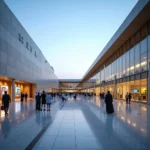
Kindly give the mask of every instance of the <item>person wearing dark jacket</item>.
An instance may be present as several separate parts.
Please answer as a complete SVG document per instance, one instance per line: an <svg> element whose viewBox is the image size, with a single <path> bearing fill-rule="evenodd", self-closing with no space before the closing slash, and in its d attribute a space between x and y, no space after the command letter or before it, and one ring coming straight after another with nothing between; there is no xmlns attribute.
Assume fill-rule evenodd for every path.
<svg viewBox="0 0 150 150"><path fill-rule="evenodd" d="M23 102L24 98L24 94L22 92L21 94L21 102Z"/></svg>
<svg viewBox="0 0 150 150"><path fill-rule="evenodd" d="M42 103L42 107L44 107L44 112L46 109L45 110L46 106L46 94L44 90L42 94L41 93Z"/></svg>
<svg viewBox="0 0 150 150"><path fill-rule="evenodd" d="M25 101L27 101L28 97L28 96L27 92L24 96L25 97Z"/></svg>
<svg viewBox="0 0 150 150"><path fill-rule="evenodd" d="M131 102L132 94L130 92L129 94L129 99L128 97L129 101L129 105Z"/></svg>
<svg viewBox="0 0 150 150"><path fill-rule="evenodd" d="M4 106L5 115L8 115L9 104L11 101L10 97L7 93L7 91L5 91L5 93L2 98L2 103Z"/></svg>
<svg viewBox="0 0 150 150"><path fill-rule="evenodd" d="M42 110L40 109L41 97L39 93L38 93L35 98L36 100L36 110L40 110L38 111Z"/></svg>
<svg viewBox="0 0 150 150"><path fill-rule="evenodd" d="M110 92L109 90L105 97L106 108L106 112L109 114L114 113L114 112L113 103L112 105L113 100L112 95L111 96Z"/></svg>

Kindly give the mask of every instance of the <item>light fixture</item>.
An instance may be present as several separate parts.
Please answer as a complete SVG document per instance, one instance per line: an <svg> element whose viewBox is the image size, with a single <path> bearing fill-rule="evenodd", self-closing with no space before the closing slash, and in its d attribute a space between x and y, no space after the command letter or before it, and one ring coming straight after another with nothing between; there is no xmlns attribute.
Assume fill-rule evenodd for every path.
<svg viewBox="0 0 150 150"><path fill-rule="evenodd" d="M134 66L130 67L130 70L133 70L134 68Z"/></svg>
<svg viewBox="0 0 150 150"><path fill-rule="evenodd" d="M145 61L141 63L141 66L143 66L147 64L147 62Z"/></svg>
<svg viewBox="0 0 150 150"><path fill-rule="evenodd" d="M138 64L137 63L136 68L140 67L140 64Z"/></svg>

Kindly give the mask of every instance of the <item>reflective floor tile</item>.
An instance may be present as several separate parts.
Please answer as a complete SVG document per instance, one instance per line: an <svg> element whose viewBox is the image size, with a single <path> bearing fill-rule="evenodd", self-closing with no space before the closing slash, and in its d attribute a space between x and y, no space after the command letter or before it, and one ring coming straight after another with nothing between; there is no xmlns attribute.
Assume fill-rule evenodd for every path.
<svg viewBox="0 0 150 150"><path fill-rule="evenodd" d="M80 149L77 148L76 150L104 150L101 148L87 148L89 149L85 148L78 148Z"/></svg>
<svg viewBox="0 0 150 150"><path fill-rule="evenodd" d="M31 150L52 150L49 148L45 148L41 147L43 148L39 147L35 147Z"/></svg>
<svg viewBox="0 0 150 150"><path fill-rule="evenodd" d="M61 127L69 127L67 128L71 127L74 127L76 125L72 122L65 122L61 124Z"/></svg>
<svg viewBox="0 0 150 150"><path fill-rule="evenodd" d="M93 136L93 133L89 130L75 130L75 134L78 135L91 136Z"/></svg>
<svg viewBox="0 0 150 150"><path fill-rule="evenodd" d="M58 148L63 149L70 149L68 148L72 149L75 149L76 147L75 136L58 136L56 139L55 144L54 142L54 147L52 148L56 149L60 149Z"/></svg>
<svg viewBox="0 0 150 150"><path fill-rule="evenodd" d="M66 129L62 128L61 128L58 133L58 136L65 135L75 135L75 129L73 128L67 128L69 129L65 128Z"/></svg>
<svg viewBox="0 0 150 150"><path fill-rule="evenodd" d="M54 150L77 150L75 149L51 149Z"/></svg>
<svg viewBox="0 0 150 150"><path fill-rule="evenodd" d="M97 140L93 137L77 137L76 141L77 139L77 148L82 148L87 149L92 148L90 149L95 148L97 149L100 148L100 147L97 142Z"/></svg>
<svg viewBox="0 0 150 150"><path fill-rule="evenodd" d="M57 123L52 123L49 127L48 129L59 129L61 125L60 123L55 124Z"/></svg>
<svg viewBox="0 0 150 150"><path fill-rule="evenodd" d="M44 134L45 135L57 135L59 131L59 129L54 128L50 128L49 130L48 128Z"/></svg>
<svg viewBox="0 0 150 150"><path fill-rule="evenodd" d="M54 142L56 138L56 136L45 136L47 135L43 136L42 137L38 142L35 147L40 148L47 148L51 149L53 146Z"/></svg>

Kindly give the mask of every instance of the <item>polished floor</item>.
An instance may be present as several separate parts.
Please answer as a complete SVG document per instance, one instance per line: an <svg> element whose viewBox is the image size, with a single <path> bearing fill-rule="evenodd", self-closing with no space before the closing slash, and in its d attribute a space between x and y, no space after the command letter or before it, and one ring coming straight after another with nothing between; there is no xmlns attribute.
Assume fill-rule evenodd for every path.
<svg viewBox="0 0 150 150"><path fill-rule="evenodd" d="M126 105L125 101L118 100L114 100L113 105L114 103L115 113L112 115L107 115L105 111L105 105L104 100L100 100L98 97L90 98L82 96L78 96L76 101L71 98L70 97L66 103L62 103L61 100L57 99L53 101L51 112L44 111L40 112L35 112L35 101L30 101L26 103L15 102L10 105L10 109L9 116L6 118L1 110L0 115L0 150L8 150L6 149L20 150L24 149L33 141L34 141L29 149L38 150L104 150L150 150L150 106L146 104L137 103L133 103ZM48 124L46 131L41 134L37 141L35 139L39 133Z"/></svg>
<svg viewBox="0 0 150 150"><path fill-rule="evenodd" d="M35 110L35 101L33 100L30 101L21 103L22 102L14 102L10 104L9 115L7 116L6 117L3 111L0 111L0 150L21 150L25 149L38 134L53 118L62 106L61 102L58 100L53 100L52 107L52 111L50 112L45 111L37 112Z"/></svg>

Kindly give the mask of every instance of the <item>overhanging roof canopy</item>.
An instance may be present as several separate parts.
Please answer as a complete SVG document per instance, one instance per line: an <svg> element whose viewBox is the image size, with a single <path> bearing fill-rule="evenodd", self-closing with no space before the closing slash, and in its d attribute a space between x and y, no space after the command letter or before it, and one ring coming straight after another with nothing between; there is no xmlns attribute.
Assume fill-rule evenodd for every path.
<svg viewBox="0 0 150 150"><path fill-rule="evenodd" d="M119 28L114 35L107 44L87 71L83 77L81 81L83 82L90 78L95 72L96 70L100 68L103 63L115 52L133 35L149 20L150 20L150 0L139 0L138 2L127 17Z"/></svg>

